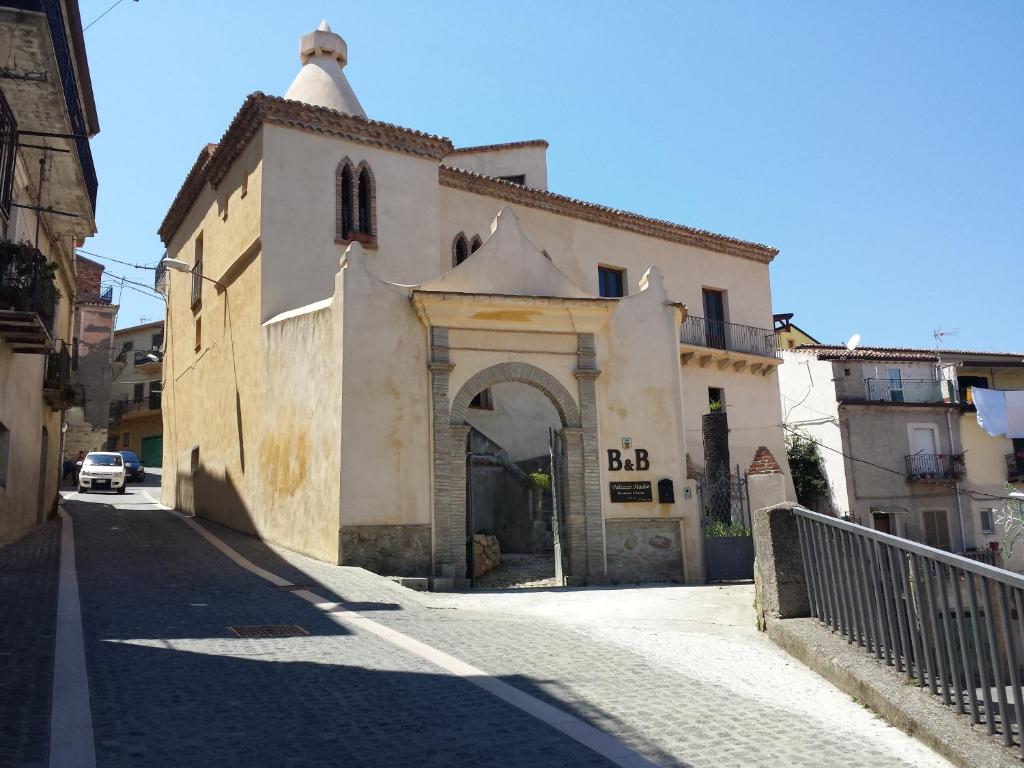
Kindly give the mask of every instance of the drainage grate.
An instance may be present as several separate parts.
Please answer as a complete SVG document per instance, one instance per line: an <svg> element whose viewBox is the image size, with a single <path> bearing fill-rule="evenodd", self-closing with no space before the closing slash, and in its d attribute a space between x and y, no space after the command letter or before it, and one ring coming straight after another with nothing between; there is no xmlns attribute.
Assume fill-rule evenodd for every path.
<svg viewBox="0 0 1024 768"><path fill-rule="evenodd" d="M227 627L239 637L248 638L278 638L285 637L304 636L309 634L305 629L297 625L287 624L278 624L274 625L251 625L233 626Z"/></svg>

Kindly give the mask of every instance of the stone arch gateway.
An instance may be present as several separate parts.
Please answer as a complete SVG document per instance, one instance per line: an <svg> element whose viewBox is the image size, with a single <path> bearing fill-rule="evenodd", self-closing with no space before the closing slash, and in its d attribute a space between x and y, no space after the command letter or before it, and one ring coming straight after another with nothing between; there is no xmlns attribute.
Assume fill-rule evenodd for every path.
<svg viewBox="0 0 1024 768"><path fill-rule="evenodd" d="M575 372L579 387L576 397L551 373L531 363L515 361L494 364L474 373L451 398L448 389L449 375L454 367L448 359L447 328L432 327L431 331L434 452L434 570L437 575L452 577L456 585L463 585L467 565L465 536L466 526L466 445L471 426L466 420L467 411L474 396L485 389L504 383L519 383L531 386L545 395L557 411L561 422L564 451L564 551L567 557L567 584L600 583L606 579L604 527L600 502L595 380L599 372L592 367L593 336L589 334L579 334L580 366Z"/></svg>

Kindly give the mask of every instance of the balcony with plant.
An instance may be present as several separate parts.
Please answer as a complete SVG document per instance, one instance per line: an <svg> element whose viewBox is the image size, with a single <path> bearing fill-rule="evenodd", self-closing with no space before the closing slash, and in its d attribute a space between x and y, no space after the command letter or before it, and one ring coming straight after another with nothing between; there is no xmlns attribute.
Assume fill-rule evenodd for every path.
<svg viewBox="0 0 1024 768"><path fill-rule="evenodd" d="M58 299L62 296L55 283L57 264L50 261L29 243L4 241L0 243L0 336L16 353L45 354L52 350L54 324Z"/></svg>

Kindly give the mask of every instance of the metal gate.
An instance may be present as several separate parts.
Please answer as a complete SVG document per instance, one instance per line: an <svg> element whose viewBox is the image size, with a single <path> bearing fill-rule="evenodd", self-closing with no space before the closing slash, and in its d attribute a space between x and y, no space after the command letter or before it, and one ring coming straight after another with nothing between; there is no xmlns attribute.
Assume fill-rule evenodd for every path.
<svg viewBox="0 0 1024 768"><path fill-rule="evenodd" d="M706 582L744 580L753 579L754 552L751 528L750 508L747 478L737 465L734 476L724 467L714 475L704 475L698 483L700 506L702 511L705 575Z"/></svg>

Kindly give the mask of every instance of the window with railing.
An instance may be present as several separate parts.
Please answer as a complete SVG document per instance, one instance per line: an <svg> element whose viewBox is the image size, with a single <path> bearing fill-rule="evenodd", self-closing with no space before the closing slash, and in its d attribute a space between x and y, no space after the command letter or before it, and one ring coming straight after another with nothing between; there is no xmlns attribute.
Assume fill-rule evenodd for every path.
<svg viewBox="0 0 1024 768"><path fill-rule="evenodd" d="M203 270L203 238L201 233L197 238L195 244L195 256L194 265L192 269L191 302L193 306L197 305L200 301L202 296Z"/></svg>

